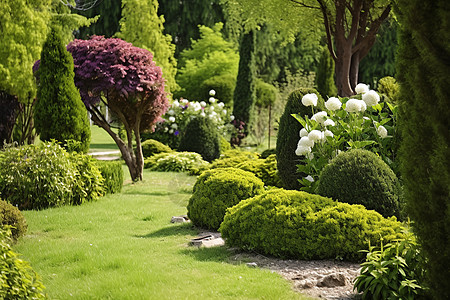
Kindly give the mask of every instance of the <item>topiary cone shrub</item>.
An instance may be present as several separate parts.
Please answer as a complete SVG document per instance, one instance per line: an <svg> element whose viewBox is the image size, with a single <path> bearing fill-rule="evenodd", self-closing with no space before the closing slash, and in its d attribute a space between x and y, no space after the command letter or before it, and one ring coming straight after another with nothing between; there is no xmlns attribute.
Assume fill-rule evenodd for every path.
<svg viewBox="0 0 450 300"><path fill-rule="evenodd" d="M295 91L290 94L287 101L284 112L280 118L276 149L278 171L284 188L289 189L301 189L301 184L297 181L309 174L302 174L297 172L297 166L299 163L299 157L295 153L299 138L299 132L302 127L301 124L290 114L296 114L312 116L312 109L303 105L301 101L303 96L306 94L313 93L317 94L318 98L317 106L322 109L324 109L324 100L315 89L307 88L303 88Z"/></svg>
<svg viewBox="0 0 450 300"><path fill-rule="evenodd" d="M369 245L380 245L380 241L387 242L401 237L401 224L394 219L385 219L378 212L366 210L363 206L336 202L328 198L299 191L279 189L272 189L262 194L242 201L238 204L228 209L219 230L229 246L236 246L246 250L252 250L257 252L284 258L289 257L299 259L334 259L338 257L343 259L358 261L365 256L359 250L368 249Z"/></svg>
<svg viewBox="0 0 450 300"><path fill-rule="evenodd" d="M360 149L355 149L346 152L342 152L332 160L322 171L318 186L317 193L325 197L329 197L338 201L353 204L362 204L368 209L374 209L385 217L394 216L399 217L400 211L400 204L401 188L398 179L395 174L383 160L375 154L369 151Z"/></svg>
<svg viewBox="0 0 450 300"><path fill-rule="evenodd" d="M190 121L187 126L184 134L180 141L178 149L179 151L194 152L199 153L203 158L205 160L209 162L220 157L220 147L219 136L216 129L215 125L209 118L203 117L196 117Z"/></svg>
<svg viewBox="0 0 450 300"><path fill-rule="evenodd" d="M227 208L235 205L242 200L261 194L264 190L264 183L253 174L249 172L234 168L220 168L203 172L199 177L193 188L193 194L190 199L187 207L188 211L188 216L195 225L200 227L217 230L222 222Z"/></svg>

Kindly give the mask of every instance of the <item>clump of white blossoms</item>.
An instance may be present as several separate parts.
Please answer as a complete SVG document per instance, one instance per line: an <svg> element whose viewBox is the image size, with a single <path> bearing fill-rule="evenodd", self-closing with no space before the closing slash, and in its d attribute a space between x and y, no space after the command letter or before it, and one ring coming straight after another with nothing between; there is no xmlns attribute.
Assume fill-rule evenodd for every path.
<svg viewBox="0 0 450 300"><path fill-rule="evenodd" d="M360 105L360 111L363 112L367 109L367 107L366 103L362 100L358 100Z"/></svg>
<svg viewBox="0 0 450 300"><path fill-rule="evenodd" d="M369 90L369 89L368 85L361 83L360 83L355 87L355 91L358 95L359 94L367 93Z"/></svg>
<svg viewBox="0 0 450 300"><path fill-rule="evenodd" d="M335 122L331 119L327 119L323 124L325 126L335 126Z"/></svg>
<svg viewBox="0 0 450 300"><path fill-rule="evenodd" d="M310 139L308 138L310 137L304 136L306 137L301 137L301 138L298 143L298 147L310 147L310 148L314 147L314 141Z"/></svg>
<svg viewBox="0 0 450 300"><path fill-rule="evenodd" d="M372 90L370 90L362 95L362 99L367 105L368 106L372 106L377 105L380 100L380 97L376 91Z"/></svg>
<svg viewBox="0 0 450 300"><path fill-rule="evenodd" d="M299 133L300 137L303 137L308 136L308 131L304 128L302 128Z"/></svg>
<svg viewBox="0 0 450 300"><path fill-rule="evenodd" d="M323 125L324 123L327 119L327 112L325 111L320 111L312 116L311 119Z"/></svg>
<svg viewBox="0 0 450 300"><path fill-rule="evenodd" d="M300 146L298 147L297 148L295 152L297 156L307 155L307 154L311 153L311 149L310 147Z"/></svg>
<svg viewBox="0 0 450 300"><path fill-rule="evenodd" d="M211 96L215 96L216 93L215 90L214 91L213 89L209 91L209 95Z"/></svg>
<svg viewBox="0 0 450 300"><path fill-rule="evenodd" d="M311 94L307 94L303 96L301 101L304 106L316 106L317 104L318 98L316 94L312 93Z"/></svg>
<svg viewBox="0 0 450 300"><path fill-rule="evenodd" d="M387 130L384 126L380 125L377 129L377 134L382 138L386 138L388 134Z"/></svg>
<svg viewBox="0 0 450 300"><path fill-rule="evenodd" d="M361 109L361 105L360 100L356 99L349 99L346 103L345 111L352 113L353 112L359 112Z"/></svg>
<svg viewBox="0 0 450 300"><path fill-rule="evenodd" d="M210 103L215 103L216 99L214 97L210 97L209 100Z"/></svg>
<svg viewBox="0 0 450 300"><path fill-rule="evenodd" d="M341 108L342 103L341 102L338 98L334 97L330 97L325 103L325 107L329 110L331 111L335 111Z"/></svg>
<svg viewBox="0 0 450 300"><path fill-rule="evenodd" d="M318 141L323 139L323 133L321 131L317 130L313 130L308 134L308 138L313 141Z"/></svg>

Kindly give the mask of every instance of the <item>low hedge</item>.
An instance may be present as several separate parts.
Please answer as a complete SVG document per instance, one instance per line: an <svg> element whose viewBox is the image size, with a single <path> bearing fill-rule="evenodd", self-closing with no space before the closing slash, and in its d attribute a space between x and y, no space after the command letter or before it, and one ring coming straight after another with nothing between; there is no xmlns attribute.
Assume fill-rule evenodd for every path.
<svg viewBox="0 0 450 300"><path fill-rule="evenodd" d="M251 160L254 160L259 158L259 154L255 152L244 151L237 149L231 149L233 150L229 150L222 153L219 158L212 162L211 166L210 167L211 169L220 168L235 167L241 163Z"/></svg>
<svg viewBox="0 0 450 300"><path fill-rule="evenodd" d="M98 160L96 163L104 180L104 185L105 192L109 194L120 193L122 189L124 178L124 174L121 161L102 161Z"/></svg>

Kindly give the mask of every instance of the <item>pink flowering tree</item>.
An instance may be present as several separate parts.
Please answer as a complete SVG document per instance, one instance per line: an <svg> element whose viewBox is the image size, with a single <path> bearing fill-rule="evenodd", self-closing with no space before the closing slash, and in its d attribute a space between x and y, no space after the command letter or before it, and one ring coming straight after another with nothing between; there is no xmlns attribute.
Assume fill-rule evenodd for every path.
<svg viewBox="0 0 450 300"><path fill-rule="evenodd" d="M152 53L144 49L138 48L120 39L93 36L90 40L75 40L67 46L67 50L72 54L74 61L75 83L79 89L83 101L94 123L107 131L117 144L126 163L133 181L142 180L143 168L143 158L140 134L143 130L152 129L157 120L167 109L169 105L164 88L165 81L162 75L161 68L155 65ZM110 124L99 108L100 101L104 103L111 112L115 113L125 128L127 135L125 142L112 129ZM133 147L133 136L136 144L135 151Z"/></svg>

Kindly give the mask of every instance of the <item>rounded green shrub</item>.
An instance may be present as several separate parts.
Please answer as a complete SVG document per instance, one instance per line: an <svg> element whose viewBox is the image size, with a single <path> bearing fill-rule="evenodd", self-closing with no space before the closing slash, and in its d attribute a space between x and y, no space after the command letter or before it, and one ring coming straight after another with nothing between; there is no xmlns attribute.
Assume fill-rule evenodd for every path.
<svg viewBox="0 0 450 300"><path fill-rule="evenodd" d="M23 215L18 208L5 201L0 199L0 226L3 227L6 225L11 226L11 237L13 241L16 241L26 233L27 229L27 224L25 219Z"/></svg>
<svg viewBox="0 0 450 300"><path fill-rule="evenodd" d="M236 168L221 168L219 169L207 170L200 175L195 184L193 190L193 194L189 200L187 208L189 217L193 223L197 226L214 230L218 229L223 220L227 208L233 206L243 200L264 192L264 183L253 174Z"/></svg>
<svg viewBox="0 0 450 300"><path fill-rule="evenodd" d="M85 202L96 201L105 194L104 183L104 179L96 163L95 159L88 155L73 153L69 157L73 163L77 170L75 185L72 189L72 195L71 204L77 205L81 204Z"/></svg>
<svg viewBox="0 0 450 300"><path fill-rule="evenodd" d="M181 139L178 149L179 151L194 152L198 153L202 156L204 160L210 162L220 156L220 147L219 136L216 128L214 123L208 118L204 117L196 117L189 122Z"/></svg>
<svg viewBox="0 0 450 300"><path fill-rule="evenodd" d="M277 167L276 155L274 153L265 159L256 159L250 160L243 162L235 167L252 173L259 178L264 182L265 186L269 186L282 187L281 179L278 174Z"/></svg>
<svg viewBox="0 0 450 300"><path fill-rule="evenodd" d="M156 154L172 152L173 150L168 146L156 140L153 139L144 140L141 144L144 158L146 158Z"/></svg>
<svg viewBox="0 0 450 300"><path fill-rule="evenodd" d="M212 163L210 167L213 169L214 168L218 168L235 167L241 163L251 160L255 160L259 158L259 154L255 152L243 151L239 149L233 149L222 153L218 159L217 159Z"/></svg>
<svg viewBox="0 0 450 300"><path fill-rule="evenodd" d="M152 171L165 172L192 172L195 174L199 173L209 167L209 163L203 160L201 155L197 153L193 152L171 152L169 153L163 153L157 154L148 158L144 162L144 168Z"/></svg>
<svg viewBox="0 0 450 300"><path fill-rule="evenodd" d="M124 177L124 174L121 161L103 161L97 160L96 163L104 180L104 184L103 185L106 193L111 194L115 193L119 193L122 189Z"/></svg>
<svg viewBox="0 0 450 300"><path fill-rule="evenodd" d="M303 116L307 115L311 117L312 115L312 109L303 105L301 101L303 96L306 94L313 93L317 94L318 98L317 108L324 109L324 100L315 89L307 88L303 88L295 91L290 94L287 101L284 112L280 118L277 138L276 151L279 175L283 183L284 188L289 189L300 189L301 185L298 180L308 175L308 174L297 173L297 166L300 162L300 157L295 154L295 152L299 139L299 132L302 127L300 123L291 114L299 114Z"/></svg>
<svg viewBox="0 0 450 300"><path fill-rule="evenodd" d="M27 262L19 258L18 254L13 252L10 241L11 232L9 227L4 228L0 225L0 299L9 300L43 299L48 298L44 291L45 288L42 283L39 277Z"/></svg>
<svg viewBox="0 0 450 300"><path fill-rule="evenodd" d="M400 211L399 207L400 203L401 188L398 180L395 174L383 160L375 154L369 151L360 149L355 149L349 151L340 153L322 170L317 190L317 193L323 196L332 198L338 201L353 204L359 204L364 205L367 209L371 209L375 210L386 217L394 215L398 217Z"/></svg>
<svg viewBox="0 0 450 300"><path fill-rule="evenodd" d="M336 202L331 199L295 190L273 189L261 195L242 201L234 207L229 208L219 230L226 239L228 245L280 257L290 257L300 259L336 259L359 260L364 256L359 250L367 249L369 245L379 245L381 239L389 241L401 236L401 224L394 219L386 219L376 212L367 210L362 206Z"/></svg>

